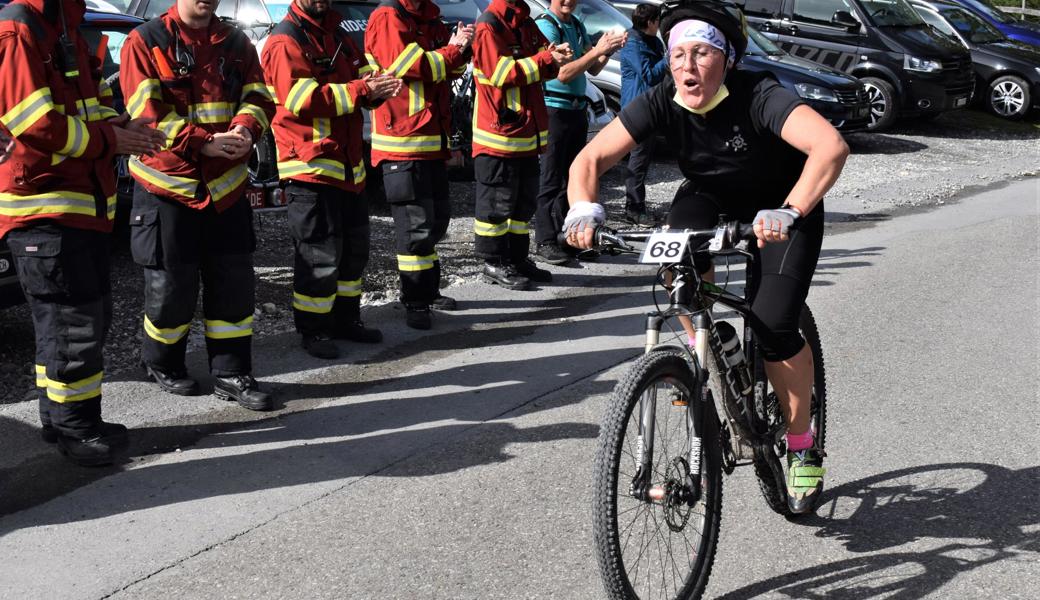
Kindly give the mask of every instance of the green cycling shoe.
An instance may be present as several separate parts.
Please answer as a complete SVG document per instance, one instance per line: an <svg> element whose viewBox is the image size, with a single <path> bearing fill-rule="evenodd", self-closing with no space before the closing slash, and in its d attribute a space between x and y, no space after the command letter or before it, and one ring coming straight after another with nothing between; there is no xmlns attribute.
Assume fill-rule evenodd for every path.
<svg viewBox="0 0 1040 600"><path fill-rule="evenodd" d="M787 455L788 471L786 480L788 504L789 510L794 514L803 514L811 512L815 507L822 493L823 485L823 479L826 469L822 467L823 452L815 447L811 447L797 452L788 451Z"/></svg>

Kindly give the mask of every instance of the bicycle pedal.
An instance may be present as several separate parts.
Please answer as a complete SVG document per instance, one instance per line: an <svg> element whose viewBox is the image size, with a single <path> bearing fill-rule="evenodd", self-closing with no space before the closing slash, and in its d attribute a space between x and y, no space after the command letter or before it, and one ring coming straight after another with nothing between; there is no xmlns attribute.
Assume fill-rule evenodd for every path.
<svg viewBox="0 0 1040 600"><path fill-rule="evenodd" d="M672 405L678 407L684 407L689 405L688 399L687 399L677 392L672 392L670 400Z"/></svg>

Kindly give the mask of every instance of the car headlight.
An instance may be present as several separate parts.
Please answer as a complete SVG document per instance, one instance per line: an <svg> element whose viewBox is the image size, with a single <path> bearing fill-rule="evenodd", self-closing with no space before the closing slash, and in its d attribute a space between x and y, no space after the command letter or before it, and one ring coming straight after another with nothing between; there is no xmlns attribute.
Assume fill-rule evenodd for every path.
<svg viewBox="0 0 1040 600"><path fill-rule="evenodd" d="M904 66L905 70L930 73L939 72L942 70L942 65L939 61L921 58L909 55L904 55Z"/></svg>
<svg viewBox="0 0 1040 600"><path fill-rule="evenodd" d="M1040 75L1040 67L1036 67L1034 68L1038 75Z"/></svg>
<svg viewBox="0 0 1040 600"><path fill-rule="evenodd" d="M830 89L806 83L799 83L794 85L796 90L801 98L829 102L837 102L838 100L834 91Z"/></svg>

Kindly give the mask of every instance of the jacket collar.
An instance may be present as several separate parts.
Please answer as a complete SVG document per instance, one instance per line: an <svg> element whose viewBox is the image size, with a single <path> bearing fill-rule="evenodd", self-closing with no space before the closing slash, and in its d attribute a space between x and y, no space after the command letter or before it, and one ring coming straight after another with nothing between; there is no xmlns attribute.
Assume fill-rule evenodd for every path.
<svg viewBox="0 0 1040 600"><path fill-rule="evenodd" d="M60 33L62 29L59 8L63 9L66 24L70 32L79 28L84 19L86 7L85 0L70 0L66 1L58 0L22 0L22 3L32 8L43 16L46 23ZM63 2L61 8L58 3Z"/></svg>
<svg viewBox="0 0 1040 600"><path fill-rule="evenodd" d="M332 32L339 24L342 18L340 14L331 8L327 11L321 22L317 21L309 15L294 1L290 5L289 9L300 21L323 32Z"/></svg>
<svg viewBox="0 0 1040 600"><path fill-rule="evenodd" d="M514 29L518 28L530 15L530 7L525 0L516 0L515 6L510 4L507 0L492 0L487 10L495 15L507 26Z"/></svg>
<svg viewBox="0 0 1040 600"><path fill-rule="evenodd" d="M397 0L406 11L424 20L433 20L438 18L441 13L440 8L431 0Z"/></svg>

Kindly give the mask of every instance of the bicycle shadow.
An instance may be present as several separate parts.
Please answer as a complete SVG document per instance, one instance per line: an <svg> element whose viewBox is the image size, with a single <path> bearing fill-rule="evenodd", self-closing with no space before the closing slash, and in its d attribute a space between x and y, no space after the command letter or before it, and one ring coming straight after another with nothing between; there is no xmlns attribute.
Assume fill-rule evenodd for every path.
<svg viewBox="0 0 1040 600"><path fill-rule="evenodd" d="M1034 565L1040 557L1040 511L1034 495L1040 484L1040 466L1015 470L986 463L947 463L901 469L842 485L825 493L824 502L814 515L796 522L806 526L819 528L816 537L839 539L847 550L864 556L823 564L751 584L719 597L728 600L743 600L770 594L774 597L909 600L922 598L940 589L959 575L1001 561L1027 561ZM880 553L919 540L936 540L943 545L929 550Z"/></svg>

